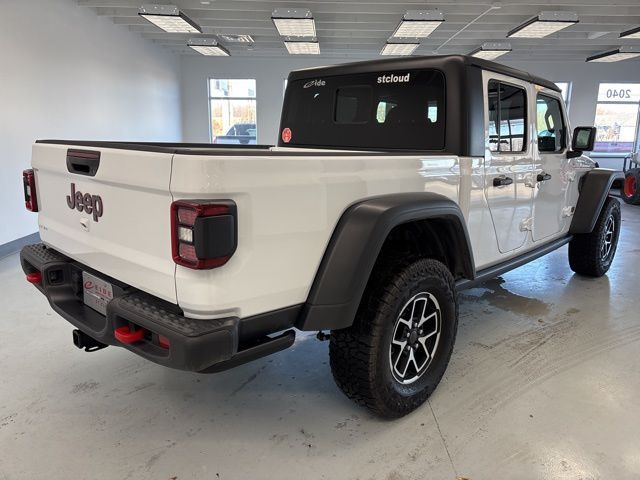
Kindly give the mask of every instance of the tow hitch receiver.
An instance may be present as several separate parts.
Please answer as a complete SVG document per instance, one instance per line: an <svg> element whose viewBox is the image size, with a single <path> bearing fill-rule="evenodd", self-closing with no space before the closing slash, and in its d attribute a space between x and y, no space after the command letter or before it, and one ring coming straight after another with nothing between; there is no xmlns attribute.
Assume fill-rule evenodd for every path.
<svg viewBox="0 0 640 480"><path fill-rule="evenodd" d="M72 333L73 333L73 342L76 347L80 349L83 349L87 352L93 352L107 347L108 345L102 343L96 340L90 336L79 330L75 329Z"/></svg>

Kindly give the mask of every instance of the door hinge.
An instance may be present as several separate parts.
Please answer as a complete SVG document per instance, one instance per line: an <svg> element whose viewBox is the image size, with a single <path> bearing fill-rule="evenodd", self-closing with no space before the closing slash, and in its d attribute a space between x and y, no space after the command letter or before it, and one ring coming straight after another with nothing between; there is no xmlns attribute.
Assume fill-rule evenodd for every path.
<svg viewBox="0 0 640 480"><path fill-rule="evenodd" d="M567 206L562 209L562 217L570 217L574 215L575 210L575 206Z"/></svg>
<svg viewBox="0 0 640 480"><path fill-rule="evenodd" d="M533 217L529 217L521 221L519 228L522 232L528 231L532 231Z"/></svg>

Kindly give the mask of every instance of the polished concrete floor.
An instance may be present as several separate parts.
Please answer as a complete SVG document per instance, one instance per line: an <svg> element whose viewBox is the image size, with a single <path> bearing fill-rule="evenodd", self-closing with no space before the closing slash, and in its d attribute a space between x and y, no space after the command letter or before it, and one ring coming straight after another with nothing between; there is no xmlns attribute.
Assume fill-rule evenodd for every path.
<svg viewBox="0 0 640 480"><path fill-rule="evenodd" d="M381 421L348 401L334 385L327 361L327 343L320 343L311 335L302 335L290 350L221 374L206 376L169 370L143 361L123 349L111 348L87 355L71 344L71 327L50 310L44 298L23 280L16 254L0 261L0 479L158 479L452 479L640 479L640 318L638 305L640 257L640 208L623 206L623 233L616 260L608 276L596 280L574 276L567 265L565 248L463 295L458 341L448 371L429 403L400 421Z"/></svg>

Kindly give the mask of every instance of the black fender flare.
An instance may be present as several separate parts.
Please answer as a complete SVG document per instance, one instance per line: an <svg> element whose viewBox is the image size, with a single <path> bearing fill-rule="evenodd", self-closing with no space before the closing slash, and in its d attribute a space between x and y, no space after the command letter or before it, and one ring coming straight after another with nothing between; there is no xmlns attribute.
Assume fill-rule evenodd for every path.
<svg viewBox="0 0 640 480"><path fill-rule="evenodd" d="M591 233L594 227L602 208L614 182L625 179L623 172L604 168L594 168L582 176L579 187L579 195L569 232L571 234L576 234Z"/></svg>
<svg viewBox="0 0 640 480"><path fill-rule="evenodd" d="M370 275L383 245L389 234L396 226L418 220L437 219L444 221L457 253L463 278L475 279L475 268L471 246L464 217L458 205L452 200L442 195L428 192L381 195L361 201L351 206L343 213L334 230L318 269L302 312L296 323L296 327L302 330L344 329L352 324Z"/></svg>

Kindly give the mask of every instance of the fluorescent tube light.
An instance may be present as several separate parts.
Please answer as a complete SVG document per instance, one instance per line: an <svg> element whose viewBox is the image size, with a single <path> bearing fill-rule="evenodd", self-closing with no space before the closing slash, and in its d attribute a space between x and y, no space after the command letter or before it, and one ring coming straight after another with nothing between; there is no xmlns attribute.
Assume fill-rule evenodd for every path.
<svg viewBox="0 0 640 480"><path fill-rule="evenodd" d="M403 56L411 55L416 49L420 44L416 42L412 43L393 43L387 42L380 52L380 55L384 55Z"/></svg>
<svg viewBox="0 0 640 480"><path fill-rule="evenodd" d="M470 55L477 58L488 60L494 60L505 54L510 52L512 49L510 43L497 43L487 42L477 49L471 52Z"/></svg>
<svg viewBox="0 0 640 480"><path fill-rule="evenodd" d="M631 39L640 39L640 27L638 27L625 31L620 34L620 38Z"/></svg>
<svg viewBox="0 0 640 480"><path fill-rule="evenodd" d="M171 5L143 5L139 10L138 15L165 31L171 33L202 33L201 27L179 10L178 7Z"/></svg>
<svg viewBox="0 0 640 480"><path fill-rule="evenodd" d="M281 36L290 37L316 37L316 31L314 19L310 10L306 9L277 9L273 11L271 18L276 28Z"/></svg>
<svg viewBox="0 0 640 480"><path fill-rule="evenodd" d="M510 38L543 38L575 24L579 21L577 14L572 12L565 12L543 11L523 24L510 31L506 36Z"/></svg>
<svg viewBox="0 0 640 480"><path fill-rule="evenodd" d="M413 10L406 12L401 21L392 35L393 38L427 38L444 20L443 12L438 11L425 11Z"/></svg>
<svg viewBox="0 0 640 480"><path fill-rule="evenodd" d="M230 56L230 53L221 45L214 39L198 38L200 39L190 39L188 42L188 46L197 52L203 55L210 56Z"/></svg>
<svg viewBox="0 0 640 480"><path fill-rule="evenodd" d="M289 54L306 54L310 55L315 54L320 54L320 49L318 41L299 41L285 40L284 43L287 50Z"/></svg>
<svg viewBox="0 0 640 480"><path fill-rule="evenodd" d="M640 57L640 49L628 46L621 46L614 50L608 51L591 56L586 59L586 62L606 63L622 61L638 57Z"/></svg>

